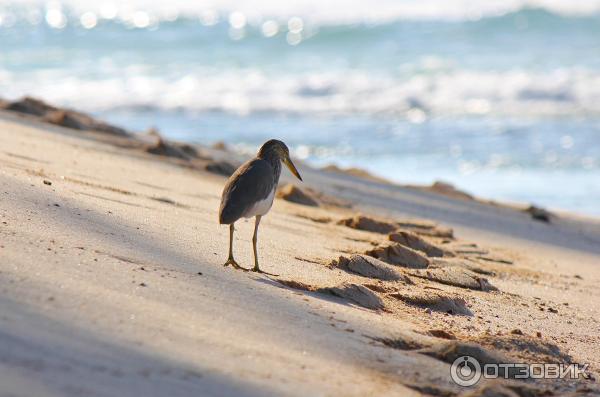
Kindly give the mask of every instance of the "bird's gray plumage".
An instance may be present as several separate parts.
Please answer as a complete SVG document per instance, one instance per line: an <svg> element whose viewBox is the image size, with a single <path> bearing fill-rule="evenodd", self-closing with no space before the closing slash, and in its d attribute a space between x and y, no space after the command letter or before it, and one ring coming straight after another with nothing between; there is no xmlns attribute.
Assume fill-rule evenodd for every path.
<svg viewBox="0 0 600 397"><path fill-rule="evenodd" d="M276 187L279 177L281 171L281 167L278 159L275 170L271 162L265 159L255 158L242 165L229 179L224 188L219 213L219 222L222 224L229 224L233 223L242 217L258 202L267 198Z"/></svg>
<svg viewBox="0 0 600 397"><path fill-rule="evenodd" d="M270 210L281 172L282 161L298 179L303 180L290 158L288 147L281 140L271 139L263 144L255 158L245 163L239 168L234 173L228 180L223 190L219 212L219 223L224 224L229 224L229 256L224 266L232 265L235 269L249 270L264 273L259 266L257 248L257 240L258 228L261 218ZM238 264L233 255L233 241L235 228L234 223L242 217L255 217L255 223L253 239L254 265L253 269L246 269Z"/></svg>

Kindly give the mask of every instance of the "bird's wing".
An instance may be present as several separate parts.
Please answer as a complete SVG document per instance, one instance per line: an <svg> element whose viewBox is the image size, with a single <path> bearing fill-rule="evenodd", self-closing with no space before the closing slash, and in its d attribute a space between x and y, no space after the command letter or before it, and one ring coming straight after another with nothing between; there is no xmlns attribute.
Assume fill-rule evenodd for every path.
<svg viewBox="0 0 600 397"><path fill-rule="evenodd" d="M224 187L219 214L219 220L221 224L230 224L236 221L240 218L257 202L267 198L275 186L273 167L267 161L260 159L253 159L242 165L229 179Z"/></svg>

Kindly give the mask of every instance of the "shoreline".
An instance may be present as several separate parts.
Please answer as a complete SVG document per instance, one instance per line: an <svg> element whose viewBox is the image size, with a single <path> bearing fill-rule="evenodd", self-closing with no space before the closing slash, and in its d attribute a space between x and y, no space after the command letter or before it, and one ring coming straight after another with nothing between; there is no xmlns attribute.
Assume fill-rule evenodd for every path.
<svg viewBox="0 0 600 397"><path fill-rule="evenodd" d="M145 131L131 131L116 125L109 124L72 109L56 107L33 97L25 97L12 101L0 100L0 111L4 111L6 117L23 117L31 121L73 127L73 122L61 115L57 120L52 120L53 115L33 114L31 112L48 112L47 108L41 111L40 108L49 107L51 113L71 112L77 115L86 117L90 120L84 120L83 126L75 126L75 128L93 132L94 122L104 127L108 128L109 132L116 131L125 138L134 141L138 144L142 143L151 144L156 141L169 143L173 146L192 148L196 146L201 150L212 154L216 151L224 151L235 158L235 162L241 163L247 158L248 154L232 151L223 140L209 145L197 144L169 139L165 138L158 129L152 128ZM545 206L539 206L535 203L525 201L499 200L474 194L460 186L456 186L443 180L437 179L430 184L414 184L395 181L361 168L353 167L343 167L333 164L318 167L308 164L309 168L330 173L337 173L352 176L359 179L397 186L403 188L443 195L453 198L472 200L489 205L509 208L526 212L530 209L546 214L541 218L549 218L555 214L570 218L600 222L600 215L589 213L573 211L559 207ZM11 109L10 105L25 103L25 106L21 106ZM173 155L160 152L158 154ZM31 101L32 105L27 101Z"/></svg>
<svg viewBox="0 0 600 397"><path fill-rule="evenodd" d="M465 391L446 376L456 352L477 351L479 359L590 363L592 377L600 377L600 308L589 303L600 298L596 286L600 279L600 223L556 214L546 223L508 207L433 192L299 166L306 183L295 185L319 205L311 206L278 198L262 226L259 251L266 270L281 274L272 278L222 268L227 248L227 231L216 223L219 195L232 162L231 152L152 138L127 137L41 123L36 119L0 112L0 182L1 200L0 323L0 385L15 395L137 394L278 395L459 395ZM544 380L526 382L512 379L498 382L482 381L472 394L527 389L531 395L583 395L600 391L594 379L573 382ZM234 248L243 265L251 258L251 223L240 222ZM281 187L291 181L290 175L282 175Z"/></svg>

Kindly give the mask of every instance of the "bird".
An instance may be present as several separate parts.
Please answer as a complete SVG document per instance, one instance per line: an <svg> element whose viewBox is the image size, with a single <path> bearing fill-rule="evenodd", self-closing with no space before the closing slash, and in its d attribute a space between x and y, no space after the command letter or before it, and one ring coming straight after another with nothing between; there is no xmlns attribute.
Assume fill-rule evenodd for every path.
<svg viewBox="0 0 600 397"><path fill-rule="evenodd" d="M219 223L229 225L229 256L224 266L232 265L233 268L247 271L251 271L273 275L260 269L257 252L257 237L258 229L262 216L266 215L271 208L281 173L281 163L285 164L293 175L302 181L300 174L291 160L289 150L285 143L276 139L270 139L261 146L255 158L244 163L230 176L223 189L219 211ZM242 218L248 218L255 217L255 222L253 238L254 267L250 269L240 266L234 258L233 253L233 239L235 228L234 223Z"/></svg>

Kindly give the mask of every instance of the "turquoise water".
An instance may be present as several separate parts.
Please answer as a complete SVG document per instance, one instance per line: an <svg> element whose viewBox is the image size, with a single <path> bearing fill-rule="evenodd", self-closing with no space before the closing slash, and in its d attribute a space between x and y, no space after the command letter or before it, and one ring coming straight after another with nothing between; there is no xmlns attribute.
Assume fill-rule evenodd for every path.
<svg viewBox="0 0 600 397"><path fill-rule="evenodd" d="M140 0L125 7L103 2L0 2L0 96L12 99L28 93L58 104L80 108L138 131L157 126L165 136L195 142L223 141L252 152L265 138L280 137L292 147L296 156L316 165L335 163L344 166L357 166L403 183L429 183L440 178L478 195L498 199L533 202L540 205L600 215L600 4L594 2L544 1L544 8L530 8L529 2L481 2L478 8L461 1L345 2L346 11L306 0L290 10L276 2L222 2L196 7L187 2L175 2L168 8Z"/></svg>

